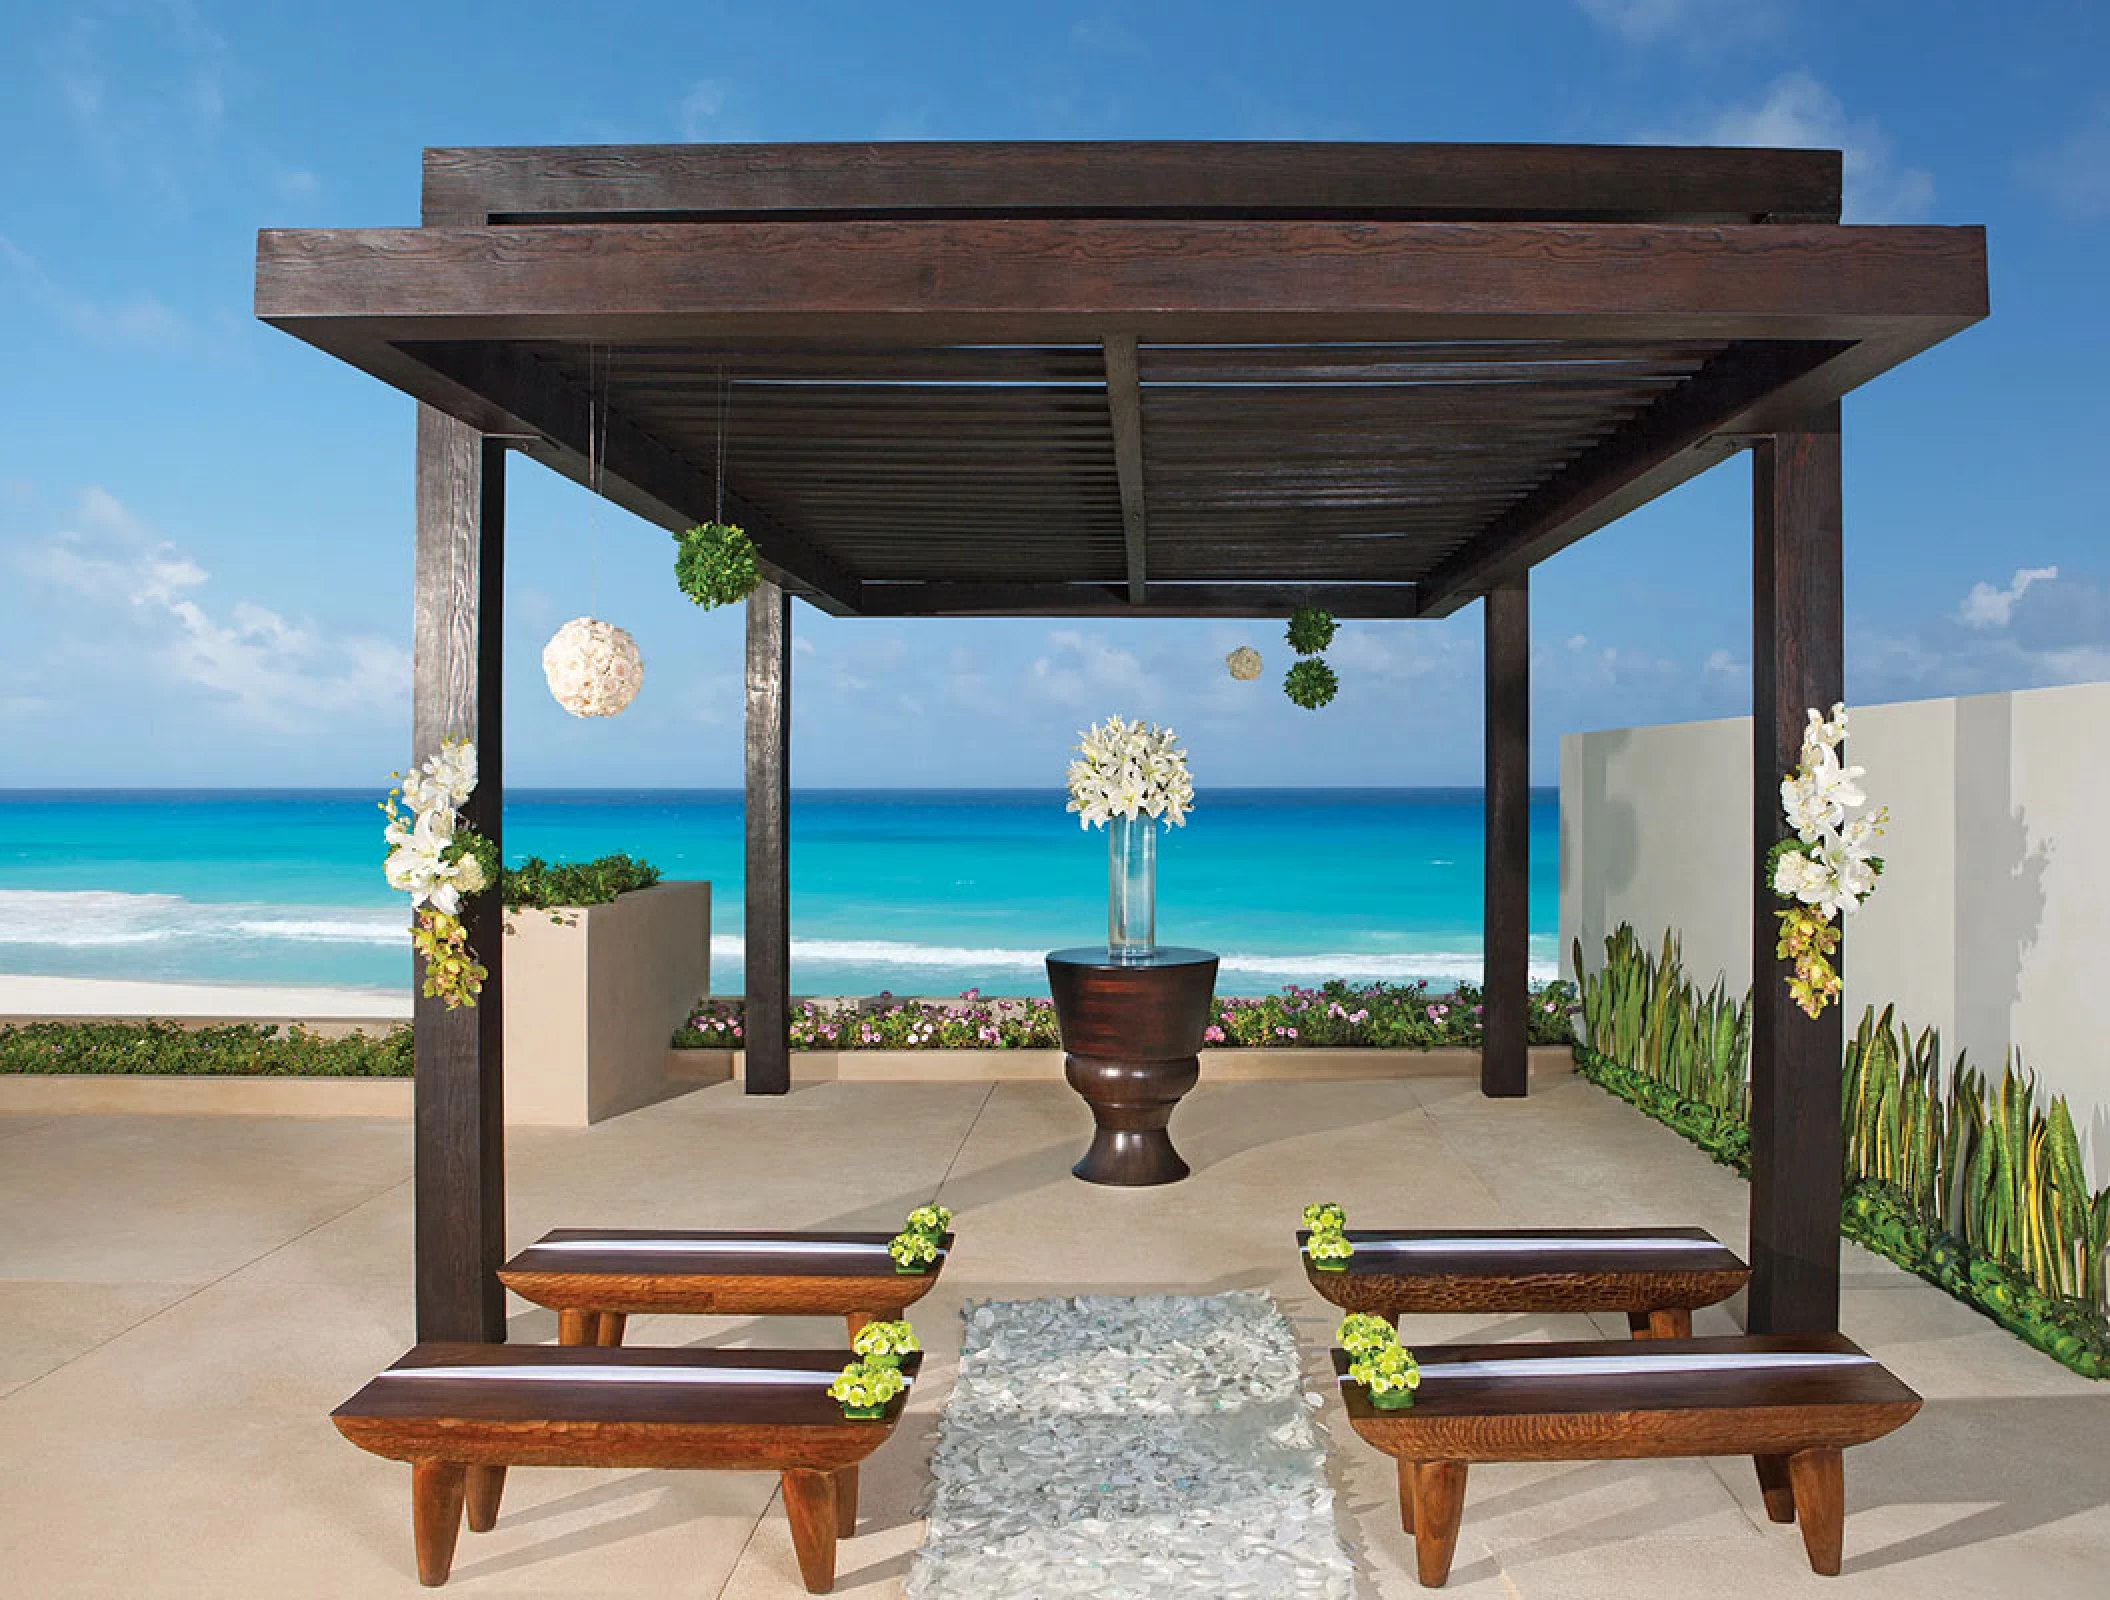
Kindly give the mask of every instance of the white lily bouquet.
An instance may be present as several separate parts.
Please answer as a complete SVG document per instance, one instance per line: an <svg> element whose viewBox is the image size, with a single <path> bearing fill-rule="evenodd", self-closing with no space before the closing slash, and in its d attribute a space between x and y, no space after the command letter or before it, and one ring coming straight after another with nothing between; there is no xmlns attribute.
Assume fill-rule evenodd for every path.
<svg viewBox="0 0 2110 1600"><path fill-rule="evenodd" d="M887 1405L908 1386L901 1369L905 1357L921 1348L910 1324L904 1320L868 1323L853 1339L852 1348L858 1359L846 1365L827 1389L849 1418L873 1419L882 1415Z"/></svg>
<svg viewBox="0 0 2110 1600"><path fill-rule="evenodd" d="M1113 817L1162 819L1168 826L1183 826L1195 795L1187 758L1172 729L1113 716L1079 735L1078 758L1068 766L1069 811L1080 815L1080 828L1104 827Z"/></svg>
<svg viewBox="0 0 2110 1600"><path fill-rule="evenodd" d="M414 912L413 945L423 959L424 995L442 999L450 1009L473 1005L489 972L471 950L460 914L462 901L495 886L500 875L496 847L462 820L459 808L467 803L477 783L476 749L468 739L449 739L418 768L394 775L399 783L379 805L389 819L383 836L389 848L383 871L391 888L410 894Z"/></svg>
<svg viewBox="0 0 2110 1600"><path fill-rule="evenodd" d="M1866 769L1842 764L1839 752L1849 723L1844 704L1833 704L1829 718L1810 708L1798 767L1783 779L1780 790L1785 817L1795 836L1776 845L1770 855L1768 879L1776 895L1791 906L1777 915L1781 925L1775 956L1795 963L1788 984L1794 1002L1812 1019L1840 997L1841 979L1830 961L1840 943L1839 918L1853 913L1873 892L1885 864L1872 850L1890 816L1886 807L1862 815L1868 799L1858 784Z"/></svg>

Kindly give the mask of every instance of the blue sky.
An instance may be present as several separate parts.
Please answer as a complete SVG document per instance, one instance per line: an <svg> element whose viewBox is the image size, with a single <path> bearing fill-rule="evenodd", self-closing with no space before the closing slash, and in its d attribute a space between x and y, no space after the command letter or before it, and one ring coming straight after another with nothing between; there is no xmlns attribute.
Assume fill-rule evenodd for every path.
<svg viewBox="0 0 2110 1600"><path fill-rule="evenodd" d="M75 5L9 2L0 86L0 393L0 784L374 784L407 753L412 413L409 401L249 317L257 227L413 224L423 145L717 140L1178 137L1816 144L1846 150L1849 221L1986 223L1991 235L1994 316L1848 401L1848 694L1860 702L2110 678L2110 501L2100 482L2110 324L2110 9L2093 2L1816 4L1814 0L1489 0L1489 4L1037 6L371 4L341 9L150 0ZM1348 623L1333 651L1345 688L1326 712L1297 711L1271 686L1286 655L1273 624L837 621L797 612L795 777L810 785L1055 784L1075 728L1114 709L1171 721L1188 740L1202 785L1476 783L1480 762L1478 608L1442 624ZM512 473L507 761L513 783L724 786L739 774L739 619L694 611L673 588L669 540L525 463ZM1550 782L1560 732L1748 709L1748 469L1739 459L1537 569L1534 587L1534 768ZM556 624L587 611L632 628L648 659L642 698L615 722L574 723L543 692L536 658ZM1262 685L1231 684L1220 657L1250 641L1272 661Z"/></svg>

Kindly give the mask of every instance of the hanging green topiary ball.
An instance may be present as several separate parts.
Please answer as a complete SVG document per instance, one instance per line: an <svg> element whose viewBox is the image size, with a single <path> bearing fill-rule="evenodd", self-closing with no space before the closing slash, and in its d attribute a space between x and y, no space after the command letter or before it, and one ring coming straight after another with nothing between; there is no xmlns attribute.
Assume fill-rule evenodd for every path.
<svg viewBox="0 0 2110 1600"><path fill-rule="evenodd" d="M1288 622L1286 633L1287 641L1299 655L1314 656L1326 649L1336 633L1338 624L1332 614L1314 607L1301 607L1294 611Z"/></svg>
<svg viewBox="0 0 2110 1600"><path fill-rule="evenodd" d="M752 542L740 527L712 522L674 534L677 545L675 569L678 586L696 604L709 609L745 600L760 583L761 576Z"/></svg>
<svg viewBox="0 0 2110 1600"><path fill-rule="evenodd" d="M1333 669L1320 659L1308 658L1296 662L1289 668L1284 680L1284 693L1292 703L1309 710L1317 710L1333 700L1338 692L1338 678Z"/></svg>

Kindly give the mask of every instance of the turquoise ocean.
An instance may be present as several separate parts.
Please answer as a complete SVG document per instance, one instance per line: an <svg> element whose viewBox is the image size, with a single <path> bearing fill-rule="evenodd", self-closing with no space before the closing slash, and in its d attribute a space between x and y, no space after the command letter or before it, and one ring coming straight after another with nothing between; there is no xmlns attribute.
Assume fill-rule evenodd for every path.
<svg viewBox="0 0 2110 1600"><path fill-rule="evenodd" d="M367 792L0 791L0 973L400 990L410 983L406 906L380 879L380 815ZM1107 853L1102 834L1081 832L1058 791L802 791L792 801L793 987L808 994L1044 993L1043 952L1104 939ZM1225 992L1258 993L1326 978L1476 980L1481 969L1482 795L1478 789L1208 790L1187 826L1160 836L1158 940L1220 951ZM740 974L742 819L738 792L513 790L503 820L507 859L583 860L619 850L655 863L667 877L713 884L713 989L736 993ZM1557 793L1535 790L1531 806L1533 975L1554 974L1557 909Z"/></svg>

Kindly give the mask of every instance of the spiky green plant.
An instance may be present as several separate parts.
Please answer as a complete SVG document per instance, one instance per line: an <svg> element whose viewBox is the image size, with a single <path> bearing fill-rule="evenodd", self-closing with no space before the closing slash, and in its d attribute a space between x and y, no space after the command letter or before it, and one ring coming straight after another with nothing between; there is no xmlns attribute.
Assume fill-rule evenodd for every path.
<svg viewBox="0 0 2110 1600"><path fill-rule="evenodd" d="M2071 1108L2062 1096L2044 1103L2035 1080L2012 1050L1995 1084L1959 1053L1944 1071L1941 1035L1931 1028L1914 1035L1889 1008L1866 1011L1842 1058L1847 1231L1961 1295L2080 1371L2110 1371L2110 1189L2090 1190ZM1585 967L1580 941L1573 948L1590 1076L1733 1164L1749 1116L1750 995L1734 1005L1720 980L1704 994L1686 977L1674 933L1653 956L1625 924L1605 940L1605 962L1594 972Z"/></svg>

